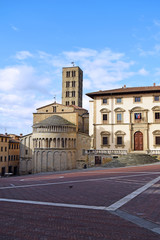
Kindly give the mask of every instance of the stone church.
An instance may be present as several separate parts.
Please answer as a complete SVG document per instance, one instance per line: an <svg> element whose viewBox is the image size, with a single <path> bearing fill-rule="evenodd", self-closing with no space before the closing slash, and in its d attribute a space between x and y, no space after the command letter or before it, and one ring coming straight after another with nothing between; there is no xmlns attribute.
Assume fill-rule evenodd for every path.
<svg viewBox="0 0 160 240"><path fill-rule="evenodd" d="M57 103L55 102L45 106L38 108L36 113L33 113L33 130L31 134L26 135L21 138L20 149L20 174L37 173L39 172L56 171L72 169L82 167L87 163L87 156L83 153L90 148L90 138L88 134L89 130L89 114L87 110L82 108L83 79L83 71L79 67L73 66L74 67L63 68L62 75L62 104Z"/></svg>

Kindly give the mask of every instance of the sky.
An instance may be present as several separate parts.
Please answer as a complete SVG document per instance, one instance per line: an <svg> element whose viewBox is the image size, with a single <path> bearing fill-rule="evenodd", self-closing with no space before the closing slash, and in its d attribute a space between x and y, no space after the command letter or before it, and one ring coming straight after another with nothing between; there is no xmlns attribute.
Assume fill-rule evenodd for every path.
<svg viewBox="0 0 160 240"><path fill-rule="evenodd" d="M158 0L64 0L0 0L0 133L26 134L32 132L33 113L40 107L52 103L55 96L57 102L61 104L62 80L62 67L71 67L73 62L83 70L83 107L89 109L89 99L85 94L90 92L110 89L122 87L124 84L128 87L139 86L150 86L154 83L160 86L160 1Z"/></svg>

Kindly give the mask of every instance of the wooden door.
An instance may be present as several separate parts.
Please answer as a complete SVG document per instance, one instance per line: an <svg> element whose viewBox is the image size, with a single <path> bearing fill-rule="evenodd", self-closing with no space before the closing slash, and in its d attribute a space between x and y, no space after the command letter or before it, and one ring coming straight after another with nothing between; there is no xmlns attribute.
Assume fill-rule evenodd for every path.
<svg viewBox="0 0 160 240"><path fill-rule="evenodd" d="M135 131L134 138L134 150L139 151L143 150L143 136L142 132L138 131L136 133Z"/></svg>
<svg viewBox="0 0 160 240"><path fill-rule="evenodd" d="M101 163L101 157L99 156L95 156L95 165L100 165Z"/></svg>

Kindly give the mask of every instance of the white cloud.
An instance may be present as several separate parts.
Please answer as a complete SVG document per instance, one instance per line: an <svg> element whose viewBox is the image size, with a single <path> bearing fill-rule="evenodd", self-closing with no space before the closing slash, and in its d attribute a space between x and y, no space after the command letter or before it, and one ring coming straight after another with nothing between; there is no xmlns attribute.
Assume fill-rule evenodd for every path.
<svg viewBox="0 0 160 240"><path fill-rule="evenodd" d="M153 21L156 26L160 26L160 20L155 20Z"/></svg>
<svg viewBox="0 0 160 240"><path fill-rule="evenodd" d="M19 51L18 53L17 51L15 58L19 60L23 60L29 58L29 57L33 57L33 53L32 55L29 51Z"/></svg>
<svg viewBox="0 0 160 240"><path fill-rule="evenodd" d="M49 78L41 76L39 76L36 70L36 69L31 66L23 65L17 65L15 66L9 66L3 69L0 69L0 81L1 91L11 91L15 90L15 91L19 90L24 91L29 91L32 89L35 91L45 91L45 85L47 88L47 84L49 84L51 80Z"/></svg>
<svg viewBox="0 0 160 240"><path fill-rule="evenodd" d="M11 26L12 30L16 31L20 31L19 30L16 26L12 25Z"/></svg>
<svg viewBox="0 0 160 240"><path fill-rule="evenodd" d="M160 76L160 68L156 68L155 72L156 70L155 75L156 76Z"/></svg>
<svg viewBox="0 0 160 240"><path fill-rule="evenodd" d="M147 75L148 72L143 68L136 71L131 70L136 63L127 59L124 53L114 52L110 49L106 49L99 51L92 49L87 49L83 48L76 51L63 52L56 56L40 51L34 55L28 51L21 51L16 53L16 59L23 60L23 64L8 66L0 70L0 96L1 100L0 113L1 119L0 124L0 128L5 127L3 126L10 128L12 125L18 131L26 133L27 129L31 130L30 126L32 125L32 113L36 111L36 108L40 107L46 104L51 104L54 100L53 98L56 94L56 101L61 102L62 71L62 67L72 66L71 62L75 60L75 64L81 67L84 73L84 93L87 92L107 89L116 88L121 86L121 81L127 80L131 77L136 75ZM83 96L83 107L88 108L89 102L87 96ZM25 64L25 63L31 56L34 66Z"/></svg>
<svg viewBox="0 0 160 240"><path fill-rule="evenodd" d="M146 51L140 48L138 48L139 54L141 56L150 56L159 55L160 53L160 44L156 44L153 48L152 50L148 50Z"/></svg>
<svg viewBox="0 0 160 240"><path fill-rule="evenodd" d="M38 74L36 69L31 66L23 65L18 65L14 66L9 66L0 70L0 97L1 101L0 110L0 133L5 128L14 130L17 134L21 132L27 133L27 131L31 131L32 119L32 113L36 110L35 106L38 99L42 101L50 98L51 96L50 92L53 88L50 88L50 83L51 79L48 77L43 77L42 75Z"/></svg>
<svg viewBox="0 0 160 240"><path fill-rule="evenodd" d="M146 76L150 73L149 72L143 68L138 71L139 75Z"/></svg>

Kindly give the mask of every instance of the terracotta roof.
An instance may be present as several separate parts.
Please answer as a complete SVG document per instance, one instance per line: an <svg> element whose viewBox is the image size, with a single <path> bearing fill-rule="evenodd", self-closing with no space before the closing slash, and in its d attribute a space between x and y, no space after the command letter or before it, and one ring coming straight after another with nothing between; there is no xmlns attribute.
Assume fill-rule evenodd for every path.
<svg viewBox="0 0 160 240"><path fill-rule="evenodd" d="M9 138L9 136L2 134L0 134L0 137L4 137Z"/></svg>
<svg viewBox="0 0 160 240"><path fill-rule="evenodd" d="M9 140L9 143L20 143L20 140L16 140L12 138Z"/></svg>
<svg viewBox="0 0 160 240"><path fill-rule="evenodd" d="M95 92L87 93L86 95L92 98L94 98L94 96L111 95L117 95L130 94L147 93L160 93L160 86L148 86L144 87L124 87L116 89L107 90L101 91L102 90Z"/></svg>
<svg viewBox="0 0 160 240"><path fill-rule="evenodd" d="M66 106L59 103L55 102L52 103L48 104L38 108L35 110L38 110L42 108L47 107L53 105L57 104L55 105L59 105Z"/></svg>
<svg viewBox="0 0 160 240"><path fill-rule="evenodd" d="M88 111L87 110L81 107L74 105L68 105L75 108L74 109L84 110Z"/></svg>
<svg viewBox="0 0 160 240"><path fill-rule="evenodd" d="M33 125L33 127L39 127L54 126L59 126L63 125L67 126L71 125L69 126L75 126L74 124L63 118L57 115L54 115L40 122Z"/></svg>

